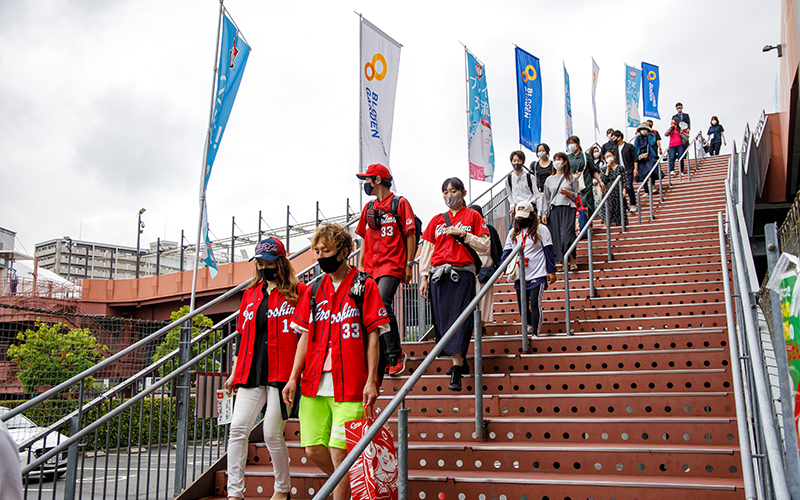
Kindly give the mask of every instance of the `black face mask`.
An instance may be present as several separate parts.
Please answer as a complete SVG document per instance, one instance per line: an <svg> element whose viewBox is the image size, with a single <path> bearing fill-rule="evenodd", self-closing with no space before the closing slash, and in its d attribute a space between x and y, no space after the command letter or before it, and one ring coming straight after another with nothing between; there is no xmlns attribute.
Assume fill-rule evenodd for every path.
<svg viewBox="0 0 800 500"><path fill-rule="evenodd" d="M338 259L338 254L328 257L318 257L318 261L321 270L325 273L329 274L334 272L340 268L342 261Z"/></svg>
<svg viewBox="0 0 800 500"><path fill-rule="evenodd" d="M259 268L259 273L262 278L267 281L274 281L277 277L278 272L277 268Z"/></svg>
<svg viewBox="0 0 800 500"><path fill-rule="evenodd" d="M364 188L364 192L365 192L367 196L371 196L372 193L374 188L369 182L365 182L363 186Z"/></svg>
<svg viewBox="0 0 800 500"><path fill-rule="evenodd" d="M519 171L522 169L523 165L519 163L512 163L512 166L515 171Z"/></svg>

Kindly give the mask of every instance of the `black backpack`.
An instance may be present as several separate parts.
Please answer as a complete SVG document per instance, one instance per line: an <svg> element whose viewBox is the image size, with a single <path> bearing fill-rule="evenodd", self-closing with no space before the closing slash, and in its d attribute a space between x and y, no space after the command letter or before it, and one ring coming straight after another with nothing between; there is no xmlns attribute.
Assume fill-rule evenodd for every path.
<svg viewBox="0 0 800 500"><path fill-rule="evenodd" d="M404 243L406 237L404 229L405 224L400 219L398 208L400 201L403 197L398 195L395 195L392 200L389 213L394 217L400 231L401 237ZM418 248L422 230L422 220L416 215L414 216L415 232L415 248ZM368 206L368 210L372 211L374 208L375 200L370 200ZM414 256L408 257L407 255L407 261Z"/></svg>
<svg viewBox="0 0 800 500"><path fill-rule="evenodd" d="M527 180L528 185L531 192L532 194L534 190L532 186L533 185L532 180L532 176L530 172L529 171L525 173ZM507 183L509 190L513 189L512 186L511 173L509 173L507 177ZM528 170L527 168L524 169Z"/></svg>

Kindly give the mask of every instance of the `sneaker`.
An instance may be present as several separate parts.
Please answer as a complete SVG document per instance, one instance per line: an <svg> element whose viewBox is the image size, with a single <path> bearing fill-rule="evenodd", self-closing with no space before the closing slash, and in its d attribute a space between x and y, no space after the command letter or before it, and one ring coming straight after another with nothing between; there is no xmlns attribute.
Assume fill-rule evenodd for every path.
<svg viewBox="0 0 800 500"><path fill-rule="evenodd" d="M676 175L676 173L673 169L673 171L670 171L669 175L672 176Z"/></svg>
<svg viewBox="0 0 800 500"><path fill-rule="evenodd" d="M485 326L482 327L482 331L481 333L484 337L488 335L488 334L487 330Z"/></svg>
<svg viewBox="0 0 800 500"><path fill-rule="evenodd" d="M400 375L404 372L405 368L406 361L406 357L405 353L401 351L400 355L392 356L387 365L387 372L386 372L389 376L396 377Z"/></svg>
<svg viewBox="0 0 800 500"><path fill-rule="evenodd" d="M636 213L638 210L637 206L636 205L632 205L630 209L631 214L632 213Z"/></svg>
<svg viewBox="0 0 800 500"><path fill-rule="evenodd" d="M527 333L529 334L533 333L533 326L531 325L527 325Z"/></svg>

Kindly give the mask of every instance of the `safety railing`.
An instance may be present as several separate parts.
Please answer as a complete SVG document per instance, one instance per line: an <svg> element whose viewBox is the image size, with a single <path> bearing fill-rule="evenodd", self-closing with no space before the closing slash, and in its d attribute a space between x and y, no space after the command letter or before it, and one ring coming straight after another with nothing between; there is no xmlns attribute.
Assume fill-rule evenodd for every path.
<svg viewBox="0 0 800 500"><path fill-rule="evenodd" d="M563 261L565 299L565 317L566 331L567 335L572 335L570 324L569 272L569 257L574 253L582 239L586 236L588 244L588 258L590 293L590 297L594 297L596 293L594 276L592 225L593 222L601 212L607 205L609 199L614 193L616 188L619 187L621 228L624 233L625 225L625 214L622 210L624 206L623 188L621 189L622 176L618 176L606 191L606 192L595 210L579 233L576 239L564 255ZM606 234L607 256L609 261L613 260L613 256L611 244L611 220L608 216L606 223ZM523 304L525 298L523 293Z"/></svg>
<svg viewBox="0 0 800 500"><path fill-rule="evenodd" d="M523 251L521 242L512 251L462 312L453 324L436 344L406 382L378 415L370 429L360 440L316 494L313 500L325 500L348 472L356 460L377 435L393 413L398 409L398 473L399 499L404 500L408 499L408 411L405 407L405 398L461 326L472 313L476 317L476 329L480 324L479 302L491 289L507 267ZM480 331L475 333L475 358L474 362L475 374L475 404L476 432L478 437L482 437L485 429L483 421L482 368L482 348ZM520 271L520 276L524 276L524 266ZM523 329L523 339L527 337L527 332ZM520 258L520 262L524 265L524 258ZM521 314L522 318L526 318L526 314ZM525 288L522 282L521 290Z"/></svg>
<svg viewBox="0 0 800 500"><path fill-rule="evenodd" d="M655 219L654 215L653 200L654 197L652 175L657 171L659 172L659 176L658 180L659 184L659 198L660 203L663 203L663 173L661 170L661 165L664 158L668 156L668 153L664 153L658 160L653 167L640 184L635 193L635 197L637 201L638 212L638 220L639 224L642 224L642 214L641 192L644 187L648 185L649 197L649 203L650 221Z"/></svg>

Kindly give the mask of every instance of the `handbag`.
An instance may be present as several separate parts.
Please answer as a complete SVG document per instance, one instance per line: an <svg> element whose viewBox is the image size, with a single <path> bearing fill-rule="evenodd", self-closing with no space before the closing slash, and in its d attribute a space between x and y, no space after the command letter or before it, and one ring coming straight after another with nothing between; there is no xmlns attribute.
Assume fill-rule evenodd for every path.
<svg viewBox="0 0 800 500"><path fill-rule="evenodd" d="M507 267L505 273L507 282L512 283L518 281L520 278L520 263L519 261L520 255L518 254L511 264ZM527 232L523 237L522 245L523 245L522 252L524 256L524 251L527 238Z"/></svg>
<svg viewBox="0 0 800 500"><path fill-rule="evenodd" d="M576 211L576 221L575 225L576 233L580 233L581 230L585 227L588 222L589 217L588 214L588 210L583 204L580 196L578 196L576 201L578 207ZM587 239L588 235L588 231L587 233L580 239Z"/></svg>
<svg viewBox="0 0 800 500"><path fill-rule="evenodd" d="M497 269L497 266L493 265L491 266L483 266L478 274L478 281L481 283L486 283L491 277Z"/></svg>
<svg viewBox="0 0 800 500"><path fill-rule="evenodd" d="M682 142L683 147L688 147L690 143L689 136L688 132L682 131L681 130L680 135Z"/></svg>
<svg viewBox="0 0 800 500"><path fill-rule="evenodd" d="M358 457L350 470L351 500L398 500L398 459L391 433L388 426L384 425L372 441ZM348 454L355 446L374 424L374 417L368 416L367 418L345 422L345 433Z"/></svg>
<svg viewBox="0 0 800 500"><path fill-rule="evenodd" d="M578 173L579 175L578 179L579 183L579 192L583 192L586 188L585 175L586 171L589 167L589 159L586 152L584 152L584 168Z"/></svg>

